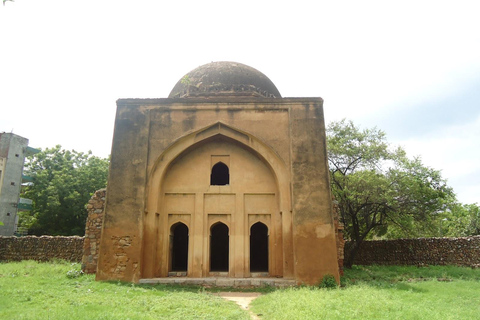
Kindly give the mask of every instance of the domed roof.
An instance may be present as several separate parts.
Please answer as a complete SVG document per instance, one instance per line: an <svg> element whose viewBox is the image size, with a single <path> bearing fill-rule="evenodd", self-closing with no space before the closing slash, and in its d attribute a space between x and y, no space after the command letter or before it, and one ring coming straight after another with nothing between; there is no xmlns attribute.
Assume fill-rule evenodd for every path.
<svg viewBox="0 0 480 320"><path fill-rule="evenodd" d="M200 66L187 74L181 79L177 83L169 94L169 98L207 97L218 96L243 96L256 97L281 98L281 95L271 80L261 72L249 66L239 63L222 61L224 62L214 62Z"/></svg>

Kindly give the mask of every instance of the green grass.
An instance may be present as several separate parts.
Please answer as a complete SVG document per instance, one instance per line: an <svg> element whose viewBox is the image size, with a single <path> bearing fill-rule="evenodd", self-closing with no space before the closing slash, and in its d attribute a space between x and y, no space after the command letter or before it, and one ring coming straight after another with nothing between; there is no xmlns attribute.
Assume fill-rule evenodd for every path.
<svg viewBox="0 0 480 320"><path fill-rule="evenodd" d="M478 319L480 314L480 269L445 266L416 267L354 266L342 279L342 288L324 289L312 287L304 287L279 290L268 288L259 290L264 294L252 303L253 312L261 315L261 319L409 319ZM135 285L117 282L96 282L92 275L76 276L80 265L63 262L41 263L25 261L16 263L0 263L0 319L175 319L249 319L248 313L233 303L212 295L218 288L205 289L198 287Z"/></svg>
<svg viewBox="0 0 480 320"><path fill-rule="evenodd" d="M70 270L79 271L79 265L62 262L50 263L38 263L30 261L15 263L0 263L0 319L143 319L249 319L248 314L233 303L212 295L197 287L185 287L147 286L107 282L96 282L93 275L85 275L75 278L68 278L67 274Z"/></svg>
<svg viewBox="0 0 480 320"><path fill-rule="evenodd" d="M342 281L342 288L332 289L322 289L310 287L294 288L275 292L260 297L252 303L253 311L262 315L262 319L384 319L480 319L480 270L449 266L434 266L422 268L396 266L392 267L378 266L355 266L350 270L346 270L346 274Z"/></svg>

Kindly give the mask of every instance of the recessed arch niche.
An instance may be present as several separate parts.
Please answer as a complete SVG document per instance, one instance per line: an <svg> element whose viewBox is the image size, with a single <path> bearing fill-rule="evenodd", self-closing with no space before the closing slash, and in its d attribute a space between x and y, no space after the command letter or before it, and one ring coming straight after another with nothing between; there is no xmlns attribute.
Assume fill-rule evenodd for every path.
<svg viewBox="0 0 480 320"><path fill-rule="evenodd" d="M170 271L175 272L186 272L188 264L188 245L189 241L188 227L184 223L178 222L171 226L170 231L170 237L169 241L170 247L170 258L171 266Z"/></svg>
<svg viewBox="0 0 480 320"><path fill-rule="evenodd" d="M210 255L209 259L210 263L210 272L229 272L229 243L230 245L229 236L229 229L227 225L223 223L219 222L214 224L210 228L210 236L209 251Z"/></svg>
<svg viewBox="0 0 480 320"><path fill-rule="evenodd" d="M192 222L189 228L190 245L188 252L188 276L197 277L209 276L212 271L228 272L228 276L241 277L250 276L250 222L259 218L271 220L270 241L273 250L268 253L271 264L266 268L270 276L285 276L284 259L284 246L291 246L291 216L282 214L282 207L288 203L288 184L281 186L279 182L288 178L283 168L276 170L284 165L270 151L262 155L248 144L229 135L231 129L227 130L218 125L216 134L207 135L202 139L187 145L181 150L177 150L175 144L170 151L178 151L175 156L164 155L158 163L151 177L147 202L148 207L144 222L144 249L142 277L152 277L167 276L169 267L164 264L172 241L166 234L170 231L165 229L171 216L181 216ZM211 241L213 221L219 221L227 227L229 232L228 255L228 268L224 264L219 268L211 268ZM212 184L211 175L215 166L219 163L225 166L228 162L229 184ZM265 151L267 147L256 141L255 148ZM157 212L155 220L147 212ZM222 129L228 134L221 134ZM286 259L290 258L287 252Z"/></svg>
<svg viewBox="0 0 480 320"><path fill-rule="evenodd" d="M261 222L257 222L251 226L250 231L250 268L250 272L268 272L269 268L269 244L268 227Z"/></svg>

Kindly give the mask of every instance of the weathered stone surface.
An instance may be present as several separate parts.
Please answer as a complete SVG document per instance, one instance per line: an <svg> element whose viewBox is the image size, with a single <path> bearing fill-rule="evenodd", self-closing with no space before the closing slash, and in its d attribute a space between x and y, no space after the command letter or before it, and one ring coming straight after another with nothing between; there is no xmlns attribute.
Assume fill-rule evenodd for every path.
<svg viewBox="0 0 480 320"><path fill-rule="evenodd" d="M373 264L384 265L443 265L474 266L480 263L480 236L471 236L473 237L450 238L430 238L408 239L369 241L364 242L355 258L354 263L360 265L369 265ZM348 254L348 248L349 244L347 241L345 254Z"/></svg>
<svg viewBox="0 0 480 320"><path fill-rule="evenodd" d="M480 236L458 238L431 238L409 239L374 241L365 241L354 264L363 265L377 264L382 265L416 265L420 266L435 265L455 265L480 268ZM81 262L84 250L84 242L88 243L88 238L78 237L47 236L37 237L33 236L19 237L8 237L0 236L0 261L17 261L26 260L47 261L53 259L61 259L74 262ZM276 285L275 281L288 281L274 278L249 278L251 286ZM177 277L170 277L157 281L153 279L145 279L151 283L170 283ZM202 278L207 285L213 285L217 278ZM94 264L94 254L87 257L89 263ZM120 254L119 258L123 260L125 256ZM346 244L348 249L348 241Z"/></svg>
<svg viewBox="0 0 480 320"><path fill-rule="evenodd" d="M101 189L96 191L89 201L87 208L88 213L85 230L85 240L83 248L82 267L82 271L86 273L96 273L96 271L98 260L98 248L100 244L100 240L103 221L103 213L105 205L106 189Z"/></svg>
<svg viewBox="0 0 480 320"><path fill-rule="evenodd" d="M345 241L343 233L344 227L344 226L340 220L339 214L339 210L338 205L334 198L333 199L333 214L335 229L335 234L337 249L338 267L340 276L343 276L344 272L344 253Z"/></svg>
<svg viewBox="0 0 480 320"><path fill-rule="evenodd" d="M80 262L82 258L84 239L85 238L76 236L71 237L57 236L43 236L39 237L35 236L13 237L6 237L0 236L0 261L20 261L25 260L48 261L54 259L60 259L75 262Z"/></svg>
<svg viewBox="0 0 480 320"><path fill-rule="evenodd" d="M279 92L271 80L258 70L243 64L234 62L222 61L207 64L199 67L193 70L180 80L177 83L169 95L169 98L186 98L194 96L216 96L220 95L239 96L249 96L272 97L280 98L281 96Z"/></svg>
<svg viewBox="0 0 480 320"><path fill-rule="evenodd" d="M293 279L300 283L315 284L327 273L339 280L338 233L334 220L327 162L322 98L282 98L271 81L255 69L239 64L227 62L205 65L191 72L179 82L168 99L118 99L104 220L97 271L97 280L118 280L136 282L143 278L167 277L169 272L183 270L189 278L208 278L212 271L222 271L229 279L251 278L251 272L264 271L272 278ZM227 168L228 182L222 184L212 183L214 168L220 164ZM187 249L179 250L175 244L176 231L188 229ZM211 242L229 244L216 258ZM213 231L218 224L224 230L222 239L213 241ZM177 256L184 255L182 267L175 266ZM217 261L223 261L222 267L213 266ZM97 211L102 209L92 204Z"/></svg>

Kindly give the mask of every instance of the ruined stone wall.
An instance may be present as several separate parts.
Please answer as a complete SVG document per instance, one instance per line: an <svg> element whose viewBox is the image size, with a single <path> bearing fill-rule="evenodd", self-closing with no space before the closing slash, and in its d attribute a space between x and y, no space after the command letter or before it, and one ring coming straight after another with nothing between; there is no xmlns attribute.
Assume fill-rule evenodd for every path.
<svg viewBox="0 0 480 320"><path fill-rule="evenodd" d="M333 196L332 198L334 223L335 229L335 234L337 250L337 256L339 272L340 276L343 276L344 272L344 257L345 251L344 253L345 242L343 233L344 227L343 223L339 220L339 212L338 205Z"/></svg>
<svg viewBox="0 0 480 320"><path fill-rule="evenodd" d="M459 238L429 238L371 241L365 241L355 260L356 265L369 265L373 264L384 265L454 265L480 267L480 236ZM84 238L76 236L71 237L57 236L40 236L10 237L0 236L0 261L15 261L28 260L47 261L53 259L63 259L68 261L81 262L84 248ZM129 245L122 239L118 239L120 245ZM348 255L349 242L346 242L345 255Z"/></svg>
<svg viewBox="0 0 480 320"><path fill-rule="evenodd" d="M96 272L98 257L98 250L100 243L100 239L101 235L104 212L106 193L106 189L101 189L96 191L89 201L87 205L88 216L87 217L85 232L85 239L83 247L82 267L82 271L86 273L94 273Z"/></svg>
<svg viewBox="0 0 480 320"><path fill-rule="evenodd" d="M0 261L16 261L27 260L46 261L54 259L61 259L74 262L80 262L82 258L84 237L72 236L68 237L64 236L43 236L39 237L35 236L16 237L12 236L6 237L0 235Z"/></svg>
<svg viewBox="0 0 480 320"><path fill-rule="evenodd" d="M382 265L441 265L480 266L480 236L471 236L473 237L451 238L429 238L367 241L363 243L354 261L354 264L361 265L369 265L373 264ZM349 243L347 241L346 246L345 255L348 254Z"/></svg>

